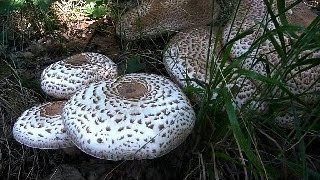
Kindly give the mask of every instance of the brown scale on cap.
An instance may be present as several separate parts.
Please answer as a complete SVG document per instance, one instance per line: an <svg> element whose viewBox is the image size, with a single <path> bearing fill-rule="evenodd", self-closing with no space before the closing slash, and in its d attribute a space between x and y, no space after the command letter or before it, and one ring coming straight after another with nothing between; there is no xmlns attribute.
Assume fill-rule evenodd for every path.
<svg viewBox="0 0 320 180"><path fill-rule="evenodd" d="M310 25L313 20L318 16L313 12L302 2L301 2L286 12L286 16L288 20L288 23L294 25L306 27ZM290 5L290 3L286 3L289 5Z"/></svg>
<svg viewBox="0 0 320 180"><path fill-rule="evenodd" d="M135 82L126 82L124 83L123 83L117 87L119 94L120 95L129 99L135 98L133 99L139 99L141 97L146 95L147 89L143 83Z"/></svg>
<svg viewBox="0 0 320 180"><path fill-rule="evenodd" d="M52 116L59 115L63 112L62 110L65 104L65 101L58 101L54 103L49 103L45 105L41 108L40 113L41 116L45 116L49 117Z"/></svg>
<svg viewBox="0 0 320 180"><path fill-rule="evenodd" d="M69 66L67 65L75 66L79 66L90 63L90 61L87 55L83 54L77 54L68 58L64 61L67 67Z"/></svg>

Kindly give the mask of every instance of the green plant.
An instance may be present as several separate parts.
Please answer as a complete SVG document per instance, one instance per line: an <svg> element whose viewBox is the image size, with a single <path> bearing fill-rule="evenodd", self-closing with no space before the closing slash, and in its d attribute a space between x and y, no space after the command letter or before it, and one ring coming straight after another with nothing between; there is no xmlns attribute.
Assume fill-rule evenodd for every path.
<svg viewBox="0 0 320 180"><path fill-rule="evenodd" d="M230 52L235 41L253 33L251 29L247 31L240 33L223 46L222 51L217 55L213 53L218 50L212 50L213 54L208 60L207 68L209 77L207 83L202 82L203 90L205 95L203 101L198 108L198 121L195 139L195 148L202 160L200 165L203 171L199 172L202 178L217 179L224 177L239 177L247 179L267 179L290 178L296 177L306 179L320 178L318 171L319 165L319 160L316 155L308 154L312 149L319 138L319 130L318 126L319 118L319 92L313 92L313 96L317 97L316 103L309 105L301 101L301 97L306 94L293 95L285 84L293 69L300 69L299 72L320 65L320 59L307 56L305 52L315 52L320 50L320 17L318 17L306 28L298 26L288 25L284 13L294 5L285 9L283 1L277 1L279 14L271 8L272 2L264 1L267 7L268 14L266 16L275 25L275 29L270 29L264 24L258 24L260 28L265 30L262 36L256 38L249 50L241 56L230 61ZM259 83L259 93L255 95L254 100L267 102L270 106L270 111L266 114L258 113L253 109L243 107L239 113L232 105L232 90L225 85L232 80L234 74L245 76ZM275 48L275 52L282 58L278 66L273 67L271 72L263 75L253 71L240 68L241 63L266 41L270 41ZM295 125L291 131L282 128L277 125L274 118L285 107L292 108L295 121ZM263 62L269 62L264 56L255 57ZM291 39L290 49L284 39L288 37ZM217 98L212 98L213 92L218 93ZM310 158L316 159L315 163L311 163ZM217 33L217 39L221 38L221 33ZM210 44L219 45L218 40ZM303 116L299 116L296 112L302 112ZM279 91L280 96L274 94ZM274 40L277 36L280 41ZM280 16L281 22L277 21Z"/></svg>
<svg viewBox="0 0 320 180"><path fill-rule="evenodd" d="M110 14L110 12L111 10L109 4L111 3L107 0L87 0L86 4L83 8L85 13L90 16L94 18L104 17L102 16L106 15Z"/></svg>

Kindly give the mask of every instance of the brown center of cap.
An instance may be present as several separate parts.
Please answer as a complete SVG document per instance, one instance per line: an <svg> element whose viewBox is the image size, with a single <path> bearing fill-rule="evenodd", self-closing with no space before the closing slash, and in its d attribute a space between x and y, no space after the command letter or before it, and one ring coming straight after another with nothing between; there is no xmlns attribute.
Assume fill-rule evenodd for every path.
<svg viewBox="0 0 320 180"><path fill-rule="evenodd" d="M90 63L90 61L89 61L87 56L84 54L76 54L78 55L74 55L66 59L65 62L66 64L74 66L81 66L81 65Z"/></svg>
<svg viewBox="0 0 320 180"><path fill-rule="evenodd" d="M64 101L58 101L56 102L52 102L47 104L41 108L40 115L43 116L49 117L52 116L61 115L63 107L64 107L65 103Z"/></svg>
<svg viewBox="0 0 320 180"><path fill-rule="evenodd" d="M135 81L133 82L124 82L120 85L117 88L118 92L120 95L129 99L137 99L143 96L147 93L147 88L144 84L140 82Z"/></svg>

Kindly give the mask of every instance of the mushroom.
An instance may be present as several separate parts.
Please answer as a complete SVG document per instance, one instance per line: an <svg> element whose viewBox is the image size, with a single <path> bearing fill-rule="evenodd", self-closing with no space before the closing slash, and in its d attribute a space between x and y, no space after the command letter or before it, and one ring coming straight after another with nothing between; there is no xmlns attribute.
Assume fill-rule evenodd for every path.
<svg viewBox="0 0 320 180"><path fill-rule="evenodd" d="M86 88L79 91L67 102L64 108L63 116L65 120L64 123L70 138L77 147L86 153L98 158L111 160L150 159L164 155L175 148L185 140L192 130L195 122L195 114L187 98L175 84L162 76L150 74L129 74L107 81L103 81L91 84Z"/></svg>
<svg viewBox="0 0 320 180"><path fill-rule="evenodd" d="M59 99L67 99L80 89L86 86L90 83L115 77L117 76L117 67L115 63L106 56L98 53L87 52L71 56L61 61L56 62L45 68L41 76L41 86L44 92L45 92L49 95Z"/></svg>
<svg viewBox="0 0 320 180"><path fill-rule="evenodd" d="M319 102L320 98L319 94L320 90L320 65L312 66L313 67L308 67L308 65L302 65L295 68L289 73L287 74L286 79L286 85L289 91L295 95L299 95L299 96L295 98L299 98L305 103L311 105L316 103ZM320 50L316 51L311 51L307 50L309 51L304 51L300 56L300 57L304 56L308 56L308 58L316 58L320 59Z"/></svg>
<svg viewBox="0 0 320 180"><path fill-rule="evenodd" d="M291 115L293 114L282 112L275 117L275 121L280 127L288 129L292 129L294 126L294 116Z"/></svg>
<svg viewBox="0 0 320 180"><path fill-rule="evenodd" d="M294 25L306 27L310 25L313 20L317 17L317 14L312 11L304 2L300 2L289 10L289 11L286 12L286 16L288 20L288 23ZM286 3L288 6L295 2L292 0L287 0Z"/></svg>
<svg viewBox="0 0 320 180"><path fill-rule="evenodd" d="M188 77L190 79L194 78L204 82L206 78L206 65L208 53L210 33L207 27L197 28L182 31L176 34L169 42L165 51L163 60L165 67L171 78L175 80L180 86L185 87L189 84L195 87L199 87L195 81L188 81Z"/></svg>
<svg viewBox="0 0 320 180"><path fill-rule="evenodd" d="M234 38L240 31L240 33L250 29L255 31L251 34L246 36L236 41L231 50L231 57L236 58L246 53L256 39L262 36L264 30L264 26L268 22L267 27L271 30L274 29L274 24L268 21L266 8L263 0L244 0L240 2L240 7L235 17L234 23L229 23L224 30L223 41L225 44L230 39ZM305 69L308 66L304 65L295 68L282 79L291 93L297 95L308 94L302 96L300 99L309 104L315 103L318 97L317 93L320 89L320 65ZM243 62L242 68L250 69L262 75L267 75L267 70L264 62L258 61L256 57L264 56L267 60L270 68L270 76L272 77L276 71L276 68L281 67L282 62L279 55L277 54L273 45L269 39L261 43L258 49L253 49L251 53L246 56ZM316 16L311 11L306 8L304 4L301 3L289 10L286 14L289 24L292 24L302 26L308 26ZM313 58L320 57L320 51L305 51L300 54L300 57L306 55ZM285 114L276 118L276 120L280 123L290 122L287 120L292 118L290 114ZM284 37L288 50L291 48L289 38L286 34ZM282 93L276 87L274 95L278 97ZM292 0L286 0L286 6L293 2ZM276 34L274 37L278 42L280 42L279 38ZM290 63L296 62L296 59L292 59ZM274 3L272 7L276 7Z"/></svg>
<svg viewBox="0 0 320 180"><path fill-rule="evenodd" d="M213 4L212 1L204 0L147 0L142 2L142 4L123 15L120 21L117 26L117 30L116 31L118 35L127 39L132 40L160 35L164 33L170 32L174 32L178 30L185 29L191 27L197 27L203 25L209 24L212 19L211 13ZM216 2L214 5L214 9L215 17L220 10Z"/></svg>
<svg viewBox="0 0 320 180"><path fill-rule="evenodd" d="M224 45L231 39L235 38L238 34L246 31L250 29L254 29L253 33L246 36L234 42L233 46L231 50L231 57L235 58L239 57L247 52L251 47L253 43L257 38L261 37L264 32L264 25L268 23L266 17L267 11L263 0L242 0L234 18L234 21L230 22L226 26L224 30L223 37L222 36ZM273 53L274 49L271 42L268 40L261 43L257 50L252 50L252 53L250 54L244 59L242 67L246 69L250 69L261 74L266 75L266 68L264 64L256 59L256 56L263 54L267 57L271 64L277 64L279 61L279 57ZM270 29L274 29L273 23L269 22L267 27ZM275 38L279 41L277 37Z"/></svg>
<svg viewBox="0 0 320 180"><path fill-rule="evenodd" d="M166 69L169 74L180 86L185 87L189 84L194 87L201 88L193 79L203 82L208 82L209 77L206 78L206 66L208 58L208 52L209 48L214 57L213 46L209 47L210 32L208 28L196 28L183 31L175 35L170 41L164 53L163 61ZM257 93L257 89L255 84L249 79L238 75L233 73L231 80L226 85L228 88L233 90L234 100L237 109L241 109L241 107L249 102L253 105L252 107L256 108L257 102L252 101L253 95ZM266 109L265 104L263 105L261 104L260 110L263 111ZM220 62L215 57L216 61L216 65L219 66ZM212 37L212 42L215 42L214 37ZM221 88L221 83L217 86ZM213 97L217 97L216 93ZM199 100L199 96L195 98ZM209 59L212 60L211 56ZM209 75L209 71L207 74Z"/></svg>
<svg viewBox="0 0 320 180"><path fill-rule="evenodd" d="M13 129L13 135L16 140L22 144L30 147L44 149L54 149L65 148L69 147L74 146L70 139L68 137L62 121L62 109L66 101L56 101L54 102L49 102L35 106L25 111L18 119L15 123Z"/></svg>
<svg viewBox="0 0 320 180"><path fill-rule="evenodd" d="M254 32L236 41L235 42L231 50L231 57L236 58L248 52L255 40L262 36L264 32L264 25L268 24L267 25L268 29L271 30L275 29L274 25L267 16L267 10L263 0L242 0L240 3L239 9L236 13L235 18L233 23L229 22L224 30L223 39L223 43L225 44L231 39L235 38L238 34L250 29L254 29ZM281 61L279 55L275 53L276 51L273 45L269 39L267 39L259 45L259 48L253 49L251 53L244 59L242 67L246 69L250 69L260 74L265 75L267 74L267 69L262 61L258 61L256 57L263 56L267 59L271 66L271 72L273 71L273 67L277 67L277 66ZM306 26L310 24L312 20L316 17L310 10L306 9L306 6L302 3L295 6L286 13L289 23L302 26ZM290 42L288 37L284 36L285 42L289 49ZM288 6L294 1L290 0L286 0L286 5ZM274 37L280 45L279 37L275 35ZM276 12L276 5L275 2L272 6ZM302 18L302 14L306 16Z"/></svg>

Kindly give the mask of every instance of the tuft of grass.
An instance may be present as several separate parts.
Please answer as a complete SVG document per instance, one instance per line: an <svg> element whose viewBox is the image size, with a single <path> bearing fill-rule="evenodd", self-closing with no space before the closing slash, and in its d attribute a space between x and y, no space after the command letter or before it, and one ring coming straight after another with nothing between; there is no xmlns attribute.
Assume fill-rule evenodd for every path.
<svg viewBox="0 0 320 180"><path fill-rule="evenodd" d="M203 89L205 96L201 104L197 107L198 117L194 138L194 151L200 153L202 170L194 170L204 179L218 179L222 178L243 179L260 179L299 178L308 179L319 178L320 174L316 171L320 167L319 154L314 154L316 143L319 139L319 101L320 103L319 92L293 94L286 85L286 81L293 77L291 73L293 69L301 69L297 73L320 65L320 58L310 58L309 53L320 51L319 23L320 17L318 17L306 28L288 24L284 13L300 1L286 8L283 1L278 1L277 13L272 8L272 1L264 1L267 8L266 18L275 25L275 29L269 29L265 24L259 24L265 32L253 42L248 52L237 58L229 59L231 48L235 41L253 33L251 29L241 33L222 46L222 50L211 50L207 65L209 78ZM260 113L248 106L238 111L233 107L233 92L225 85L231 82L233 74L244 76L257 82L259 92L252 99L268 103L270 108L267 113ZM260 45L266 41L270 41L275 48L274 52L281 58L281 62L265 75L241 68L241 63L261 46ZM291 112L295 123L293 129L286 129L279 126L275 120L276 116L284 112ZM308 104L302 100L307 94L316 99L314 103ZM291 40L289 48L285 40L288 36ZM264 62L269 62L263 57L255 57ZM216 39L221 39L221 34L218 30ZM219 41L209 43L218 47ZM212 98L213 92L218 93L217 98ZM187 91L194 90L188 86ZM236 5L236 11L240 7ZM275 37L279 38L278 42Z"/></svg>

